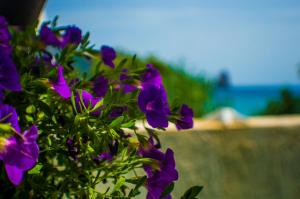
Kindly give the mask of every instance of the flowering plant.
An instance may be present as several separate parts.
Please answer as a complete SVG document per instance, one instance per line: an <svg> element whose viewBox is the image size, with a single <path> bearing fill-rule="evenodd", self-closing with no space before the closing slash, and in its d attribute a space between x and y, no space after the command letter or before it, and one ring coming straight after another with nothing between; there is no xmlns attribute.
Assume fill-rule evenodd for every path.
<svg viewBox="0 0 300 199"><path fill-rule="evenodd" d="M170 106L159 71L152 65L138 66L135 62L135 55L131 58L118 59L116 51L108 46L102 46L100 50L95 50L89 41L89 34L82 35L82 31L76 26L57 27L55 19L52 23L44 23L37 33L33 27L21 32L9 27L5 19L0 17L0 158L1 162L0 185L1 195L7 198L131 198L140 194L140 188L144 186L147 190L147 199L171 198L171 192L178 177L173 151L168 148L165 152L161 150L157 130L165 130L170 122L174 122L178 130L193 128L193 111L186 105L178 105ZM195 198L202 188L195 186L187 191L181 198ZM89 73L80 74L76 68L83 65L91 69ZM143 121L145 133L139 130L138 125L139 121Z"/></svg>

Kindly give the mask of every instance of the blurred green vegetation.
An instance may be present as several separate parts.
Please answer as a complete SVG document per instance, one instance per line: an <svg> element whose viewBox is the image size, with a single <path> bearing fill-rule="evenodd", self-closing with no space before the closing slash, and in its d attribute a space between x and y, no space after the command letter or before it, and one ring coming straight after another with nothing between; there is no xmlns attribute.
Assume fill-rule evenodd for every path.
<svg viewBox="0 0 300 199"><path fill-rule="evenodd" d="M298 97L294 96L292 92L289 90L285 88L283 90L282 88L280 95L280 99L278 100L273 100L269 102L266 108L262 112L263 115L274 115L291 114L295 114L300 113L300 100Z"/></svg>

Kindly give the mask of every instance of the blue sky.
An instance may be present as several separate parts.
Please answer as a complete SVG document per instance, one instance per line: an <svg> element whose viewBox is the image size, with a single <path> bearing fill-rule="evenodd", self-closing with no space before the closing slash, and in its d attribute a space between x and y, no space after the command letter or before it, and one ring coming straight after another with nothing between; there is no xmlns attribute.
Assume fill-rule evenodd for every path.
<svg viewBox="0 0 300 199"><path fill-rule="evenodd" d="M60 16L59 23L63 25L75 24L85 31L90 31L92 41L98 45L107 44L118 48L125 49L142 56L153 53L172 63L176 63L180 66L184 66L187 71L194 74L203 73L211 77L216 76L221 70L226 69L231 73L233 84L296 84L300 82L297 72L300 61L300 0L294 0L207 0L86 0L49 0L46 6L46 17L51 20L56 14Z"/></svg>

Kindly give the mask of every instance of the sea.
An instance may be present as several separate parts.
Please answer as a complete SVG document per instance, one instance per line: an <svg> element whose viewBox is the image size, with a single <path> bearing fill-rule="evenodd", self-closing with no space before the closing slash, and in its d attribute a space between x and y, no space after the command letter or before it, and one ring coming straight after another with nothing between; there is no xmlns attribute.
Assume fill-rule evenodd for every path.
<svg viewBox="0 0 300 199"><path fill-rule="evenodd" d="M236 86L231 86L227 88L217 88L214 93L213 98L213 102L215 106L222 107L230 107L234 109L238 112L244 115L248 116L259 115L266 107L268 103L272 100L280 100L280 94L283 89L288 89L295 97L300 97L300 84L298 85L258 85Z"/></svg>

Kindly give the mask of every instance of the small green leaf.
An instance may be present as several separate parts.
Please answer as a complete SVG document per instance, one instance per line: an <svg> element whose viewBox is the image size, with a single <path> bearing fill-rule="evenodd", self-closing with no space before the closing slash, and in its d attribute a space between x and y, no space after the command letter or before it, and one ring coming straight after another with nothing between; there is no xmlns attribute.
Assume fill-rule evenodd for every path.
<svg viewBox="0 0 300 199"><path fill-rule="evenodd" d="M89 144L87 148L87 149L90 153L94 153L95 151Z"/></svg>
<svg viewBox="0 0 300 199"><path fill-rule="evenodd" d="M162 194L161 193L160 199L163 199L169 194L173 191L174 187L174 182L173 182L166 188L165 189Z"/></svg>
<svg viewBox="0 0 300 199"><path fill-rule="evenodd" d="M117 191L123 186L126 181L126 179L122 176L121 176L116 183L112 192L113 193Z"/></svg>
<svg viewBox="0 0 300 199"><path fill-rule="evenodd" d="M112 121L109 125L110 127L114 128L115 127L119 127L122 123L124 119L124 116L121 116L117 118Z"/></svg>
<svg viewBox="0 0 300 199"><path fill-rule="evenodd" d="M99 100L101 101L98 101L91 111L92 112L96 111L99 107L103 105L103 100Z"/></svg>
<svg viewBox="0 0 300 199"><path fill-rule="evenodd" d="M26 108L26 113L31 114L35 113L36 109L34 105L31 105Z"/></svg>
<svg viewBox="0 0 300 199"><path fill-rule="evenodd" d="M75 101L75 96L73 91L71 97L71 101L74 111L75 109L76 114L77 112L78 114Z"/></svg>
<svg viewBox="0 0 300 199"><path fill-rule="evenodd" d="M50 137L48 136L47 138L48 146L51 146L52 145L52 141Z"/></svg>
<svg viewBox="0 0 300 199"><path fill-rule="evenodd" d="M121 125L122 128L130 128L134 127L135 124L135 120L132 120L128 122Z"/></svg>
<svg viewBox="0 0 300 199"><path fill-rule="evenodd" d="M121 71L126 63L127 62L127 58L122 59L121 61L116 68L115 71Z"/></svg>
<svg viewBox="0 0 300 199"><path fill-rule="evenodd" d="M41 164L36 164L32 169L28 171L28 174L34 175L35 174L39 174L41 169L42 169L43 165Z"/></svg>
<svg viewBox="0 0 300 199"><path fill-rule="evenodd" d="M113 129L110 129L110 131L111 135L115 138L119 138L120 137L118 133Z"/></svg>
<svg viewBox="0 0 300 199"><path fill-rule="evenodd" d="M132 179L129 181L128 182L135 184L135 188L130 191L129 196L129 197L133 197L138 195L139 194L140 194L139 188L143 185L144 185L147 178L147 176L143 176L143 177L136 179Z"/></svg>
<svg viewBox="0 0 300 199"><path fill-rule="evenodd" d="M8 123L0 123L0 131L3 132L7 133L11 132L12 128L10 124Z"/></svg>
<svg viewBox="0 0 300 199"><path fill-rule="evenodd" d="M203 188L203 186L194 186L190 188L184 193L184 195L180 198L183 199L197 199L196 196L200 193Z"/></svg>

